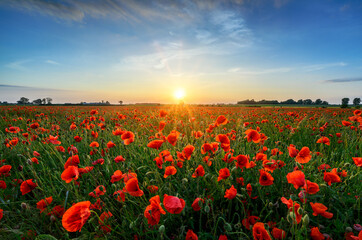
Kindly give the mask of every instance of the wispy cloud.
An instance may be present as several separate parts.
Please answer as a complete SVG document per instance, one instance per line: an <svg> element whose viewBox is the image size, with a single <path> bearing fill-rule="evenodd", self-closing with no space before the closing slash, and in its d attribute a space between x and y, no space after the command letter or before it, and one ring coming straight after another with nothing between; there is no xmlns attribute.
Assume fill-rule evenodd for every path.
<svg viewBox="0 0 362 240"><path fill-rule="evenodd" d="M52 60L47 60L44 62L50 64L55 65L59 65L61 64L57 62Z"/></svg>
<svg viewBox="0 0 362 240"><path fill-rule="evenodd" d="M336 62L338 63L334 63L318 64L310 65L302 67L303 70L308 72L313 71L317 71L332 67L342 67L347 66L347 63L341 62Z"/></svg>
<svg viewBox="0 0 362 240"><path fill-rule="evenodd" d="M362 81L362 77L358 77L360 78L346 78L332 79L322 81L325 83L339 83L354 82L358 82Z"/></svg>
<svg viewBox="0 0 362 240"><path fill-rule="evenodd" d="M18 60L20 61L16 61L3 65L7 68L14 69L12 70L23 71L28 69L24 66L24 64L32 61L33 60Z"/></svg>
<svg viewBox="0 0 362 240"><path fill-rule="evenodd" d="M2 0L0 4L27 11L40 13L39 14L51 16L59 19L63 19L73 21L81 21L86 17L111 17L122 18L128 21L139 21L138 17L141 16L147 18L166 18L171 20L180 17L188 18L196 16L190 16L190 9L194 8L202 10L208 10L217 8L220 4L220 2L215 0L199 1L190 0L186 1L179 0L173 1L157 0L153 1L133 0L76 0L78 1L66 0L59 1L53 0ZM243 3L239 0L232 0L228 3L238 5Z"/></svg>
<svg viewBox="0 0 362 240"><path fill-rule="evenodd" d="M264 74L281 73L285 73L289 72L293 70L293 68L283 67L281 68L274 68L268 69L252 70L254 71L247 70L240 68L232 68L227 71L227 72L231 73L235 73L249 75L260 75Z"/></svg>
<svg viewBox="0 0 362 240"><path fill-rule="evenodd" d="M230 11L215 11L211 13L211 21L214 25L219 27L218 31L220 32L220 36L226 36L239 42L242 41L250 41L252 36L252 34L251 30L247 27L245 22L243 18L238 14L236 12Z"/></svg>

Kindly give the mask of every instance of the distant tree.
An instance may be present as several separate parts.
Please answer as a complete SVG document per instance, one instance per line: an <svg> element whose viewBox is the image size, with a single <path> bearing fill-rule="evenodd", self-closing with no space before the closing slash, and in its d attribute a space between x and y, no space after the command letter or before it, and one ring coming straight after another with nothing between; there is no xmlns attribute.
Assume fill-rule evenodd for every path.
<svg viewBox="0 0 362 240"><path fill-rule="evenodd" d="M353 105L357 108L361 107L359 106L361 101L361 99L359 98L354 98L353 101Z"/></svg>
<svg viewBox="0 0 362 240"><path fill-rule="evenodd" d="M315 104L316 105L321 105L322 104L322 100L320 99L316 99Z"/></svg>
<svg viewBox="0 0 362 240"><path fill-rule="evenodd" d="M297 102L292 99L287 99L289 100L283 101L282 100L281 104L296 104Z"/></svg>
<svg viewBox="0 0 362 240"><path fill-rule="evenodd" d="M21 97L20 100L17 101L18 104L28 104L29 103L29 99L24 97Z"/></svg>
<svg viewBox="0 0 362 240"><path fill-rule="evenodd" d="M110 105L110 103L111 102L107 101L106 100L105 105Z"/></svg>
<svg viewBox="0 0 362 240"><path fill-rule="evenodd" d="M304 101L303 99L303 104L306 105L312 105L313 103L314 102L310 99L305 99Z"/></svg>
<svg viewBox="0 0 362 240"><path fill-rule="evenodd" d="M46 102L46 98L43 98L42 100L42 104L44 104L45 106Z"/></svg>
<svg viewBox="0 0 362 240"><path fill-rule="evenodd" d="M47 104L50 105L52 104L53 99L49 97L47 97L46 100Z"/></svg>
<svg viewBox="0 0 362 240"><path fill-rule="evenodd" d="M123 103L123 101L119 101L119 104L122 105Z"/></svg>
<svg viewBox="0 0 362 240"><path fill-rule="evenodd" d="M323 100L322 105L328 105L330 104L326 101L324 101Z"/></svg>
<svg viewBox="0 0 362 240"><path fill-rule="evenodd" d="M347 108L348 106L349 100L351 99L348 98L344 98L340 101L342 101L341 108Z"/></svg>
<svg viewBox="0 0 362 240"><path fill-rule="evenodd" d="M41 105L42 103L42 99L38 98L40 99L33 100L32 103L37 105Z"/></svg>
<svg viewBox="0 0 362 240"><path fill-rule="evenodd" d="M297 102L297 104L303 104L303 99L299 99Z"/></svg>

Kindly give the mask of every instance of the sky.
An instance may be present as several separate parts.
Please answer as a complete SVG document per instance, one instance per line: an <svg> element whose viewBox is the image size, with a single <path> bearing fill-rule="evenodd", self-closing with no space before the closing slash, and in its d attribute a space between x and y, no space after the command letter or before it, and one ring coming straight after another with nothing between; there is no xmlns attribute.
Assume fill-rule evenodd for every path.
<svg viewBox="0 0 362 240"><path fill-rule="evenodd" d="M236 0L226 1L207 0L203 1L189 0L159 1L103 0L0 0L0 101L15 102L24 96L32 100L51 96L54 103L98 102L102 100L116 103L121 100L125 103L153 102L158 103L176 103L175 93L184 90L184 103L233 103L247 99L263 100L312 99L320 98L331 103L340 103L342 98L347 97L351 99L362 96L362 1L324 0L295 1L291 0Z"/></svg>

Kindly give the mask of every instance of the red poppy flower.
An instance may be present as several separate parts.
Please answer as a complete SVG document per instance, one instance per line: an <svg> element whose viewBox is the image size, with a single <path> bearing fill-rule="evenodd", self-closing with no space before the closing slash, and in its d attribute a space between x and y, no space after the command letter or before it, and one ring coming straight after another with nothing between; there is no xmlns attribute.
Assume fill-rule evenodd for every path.
<svg viewBox="0 0 362 240"><path fill-rule="evenodd" d="M112 176L111 177L111 181L110 179L111 183L113 183L119 181L123 178L123 174L120 170L116 170Z"/></svg>
<svg viewBox="0 0 362 240"><path fill-rule="evenodd" d="M327 137L322 137L318 139L317 142L317 143L321 143L325 144L329 146L330 144L330 139Z"/></svg>
<svg viewBox="0 0 362 240"><path fill-rule="evenodd" d="M331 185L331 183L341 182L340 176L339 178L337 171L337 168L335 168L330 172L324 172L324 178L323 178L325 182L327 182L330 187Z"/></svg>
<svg viewBox="0 0 362 240"><path fill-rule="evenodd" d="M188 145L183 149L182 153L186 160L189 160L190 159L192 154L195 149L196 148L192 145Z"/></svg>
<svg viewBox="0 0 362 240"><path fill-rule="evenodd" d="M61 179L65 181L66 183L70 183L73 179L76 180L78 179L79 175L78 167L76 166L70 166L66 169L65 169L61 175Z"/></svg>
<svg viewBox="0 0 362 240"><path fill-rule="evenodd" d="M274 227L272 230L272 235L275 239L279 240L286 239L286 232L284 230Z"/></svg>
<svg viewBox="0 0 362 240"><path fill-rule="evenodd" d="M93 141L89 146L93 148L95 147L99 147L99 143L95 141Z"/></svg>
<svg viewBox="0 0 362 240"><path fill-rule="evenodd" d="M223 134L219 134L218 136L217 134L216 141L217 141L221 143L221 148L225 151L223 152L228 152L230 149L230 140L227 135Z"/></svg>
<svg viewBox="0 0 362 240"><path fill-rule="evenodd" d="M116 146L112 141L109 141L107 144L107 148L112 148Z"/></svg>
<svg viewBox="0 0 362 240"><path fill-rule="evenodd" d="M228 119L223 115L220 115L216 120L216 126L223 125L227 124L228 123Z"/></svg>
<svg viewBox="0 0 362 240"><path fill-rule="evenodd" d="M78 155L74 155L70 157L69 157L65 164L64 165L64 169L66 169L70 166L78 166L80 162L79 157Z"/></svg>
<svg viewBox="0 0 362 240"><path fill-rule="evenodd" d="M297 189L305 185L305 176L303 172L298 170L296 171L294 171L287 174L287 178L288 182L289 183L293 184L294 188Z"/></svg>
<svg viewBox="0 0 362 240"><path fill-rule="evenodd" d="M172 214L179 214L184 209L185 205L185 201L182 199L174 196L170 196L166 194L164 194L164 197L163 204L167 211Z"/></svg>
<svg viewBox="0 0 362 240"><path fill-rule="evenodd" d="M164 128L166 124L166 122L165 121L161 121L159 124L159 126L158 131L162 131Z"/></svg>
<svg viewBox="0 0 362 240"><path fill-rule="evenodd" d="M260 169L259 172L260 172L260 176L259 181L260 185L264 186L268 186L273 184L274 179L271 174L267 172L264 170Z"/></svg>
<svg viewBox="0 0 362 240"><path fill-rule="evenodd" d="M113 160L117 163L122 162L126 161L125 160L123 157L123 156L120 155L118 156Z"/></svg>
<svg viewBox="0 0 362 240"><path fill-rule="evenodd" d="M147 147L151 148L156 149L158 150L162 145L164 142L163 140L155 140L151 141L150 143L148 143Z"/></svg>
<svg viewBox="0 0 362 240"><path fill-rule="evenodd" d="M131 196L138 197L142 196L145 193L139 188L138 179L136 178L130 178L126 183L125 189Z"/></svg>
<svg viewBox="0 0 362 240"><path fill-rule="evenodd" d="M125 192L122 190L117 190L119 191L115 191L113 194L113 196L116 196L117 201L122 202L126 201L125 200Z"/></svg>
<svg viewBox="0 0 362 240"><path fill-rule="evenodd" d="M41 200L36 204L38 209L40 210L40 213L44 212L49 204L53 201L52 195L51 197L46 198L45 200L43 199Z"/></svg>
<svg viewBox="0 0 362 240"><path fill-rule="evenodd" d="M197 198L193 201L192 205L191 205L194 211L200 211L201 209L200 202L204 203L204 200L201 198Z"/></svg>
<svg viewBox="0 0 362 240"><path fill-rule="evenodd" d="M127 131L121 135L121 139L124 140L124 144L127 145L132 144L130 143L134 142L135 137L134 133L130 131Z"/></svg>
<svg viewBox="0 0 362 240"><path fill-rule="evenodd" d="M98 197L105 194L106 190L106 188L102 185L100 185L96 187L96 189L89 193L89 196L91 196L95 198L99 198Z"/></svg>
<svg viewBox="0 0 362 240"><path fill-rule="evenodd" d="M253 234L254 240L271 240L271 238L267 230L265 229L264 224L265 223L258 222L254 224L253 229Z"/></svg>
<svg viewBox="0 0 362 240"><path fill-rule="evenodd" d="M65 229L70 232L82 231L81 230L82 228L88 219L91 213L90 210L90 205L91 205L90 201L84 201L75 204L66 211L63 216L62 220L62 224Z"/></svg>
<svg viewBox="0 0 362 240"><path fill-rule="evenodd" d="M235 164L237 168L241 168L241 169L248 166L250 157L246 155L241 155L241 154L235 157L236 161Z"/></svg>
<svg viewBox="0 0 362 240"><path fill-rule="evenodd" d="M313 210L313 215L316 216L320 215L329 219L333 217L333 213L327 212L328 208L324 205L321 203L314 203L310 202L310 204Z"/></svg>
<svg viewBox="0 0 362 240"><path fill-rule="evenodd" d="M100 219L98 221L99 224L104 233L107 233L111 231L111 226L106 224L109 218L110 218L114 215L109 211L108 212L104 212L100 215Z"/></svg>
<svg viewBox="0 0 362 240"><path fill-rule="evenodd" d="M296 149L294 145L290 144L289 148L288 146L289 155L290 157L295 158L298 154L299 150Z"/></svg>
<svg viewBox="0 0 362 240"><path fill-rule="evenodd" d="M310 235L312 240L324 240L325 238L325 236L321 233L320 232L318 227L313 227L311 230Z"/></svg>
<svg viewBox="0 0 362 240"><path fill-rule="evenodd" d="M260 134L255 130L251 129L249 129L244 133L246 134L245 139L246 137L248 142L254 141L252 142L256 143L259 143L261 140Z"/></svg>
<svg viewBox="0 0 362 240"><path fill-rule="evenodd" d="M150 205L147 206L144 212L144 216L147 218L148 222L149 225L154 226L152 225L156 225L159 223L161 214L166 214L166 213L163 209L160 204L160 199L159 195L156 195L149 200L150 204Z"/></svg>
<svg viewBox="0 0 362 240"><path fill-rule="evenodd" d="M171 132L167 137L168 138L166 138L169 143L174 146L176 145L177 139L179 135L179 133L175 131Z"/></svg>
<svg viewBox="0 0 362 240"><path fill-rule="evenodd" d="M352 157L353 160L356 165L356 166L361 167L362 167L362 157Z"/></svg>
<svg viewBox="0 0 362 240"><path fill-rule="evenodd" d="M316 194L319 190L319 185L316 183L312 182L308 180L307 180L304 186L305 189L308 194Z"/></svg>
<svg viewBox="0 0 362 240"><path fill-rule="evenodd" d="M295 160L300 163L308 163L311 159L310 151L308 147L303 147L299 152L296 157Z"/></svg>
<svg viewBox="0 0 362 240"><path fill-rule="evenodd" d="M29 179L24 181L23 181L21 185L20 184L20 189L22 193L22 195L24 195L30 192L37 187L37 184L33 182L33 179Z"/></svg>
<svg viewBox="0 0 362 240"><path fill-rule="evenodd" d="M191 230L187 230L189 231L187 232L185 240L198 240L198 236Z"/></svg>
<svg viewBox="0 0 362 240"><path fill-rule="evenodd" d="M177 169L173 166L169 166L165 168L164 178L166 178L171 175L175 175L177 173Z"/></svg>
<svg viewBox="0 0 362 240"><path fill-rule="evenodd" d="M205 175L205 171L202 165L199 165L195 170L195 171L192 175L193 178L195 178L199 176L201 177Z"/></svg>
<svg viewBox="0 0 362 240"><path fill-rule="evenodd" d="M228 188L225 192L224 198L227 198L231 200L232 199L236 197L237 191L234 187L234 185L232 185L229 190Z"/></svg>
<svg viewBox="0 0 362 240"><path fill-rule="evenodd" d="M221 181L220 180L228 178L230 176L230 172L228 168L224 168L219 170L219 175L217 181Z"/></svg>

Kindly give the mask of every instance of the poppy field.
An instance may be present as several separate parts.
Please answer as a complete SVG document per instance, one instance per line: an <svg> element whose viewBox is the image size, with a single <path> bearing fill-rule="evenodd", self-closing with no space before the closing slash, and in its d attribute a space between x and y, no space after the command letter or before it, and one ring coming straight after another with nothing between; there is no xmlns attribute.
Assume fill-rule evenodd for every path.
<svg viewBox="0 0 362 240"><path fill-rule="evenodd" d="M75 107L65 106L1 106L0 112L0 239L224 239L362 239L361 210L362 176L362 146L361 142L362 119L360 110L332 108L218 107L176 106L146 106Z"/></svg>

